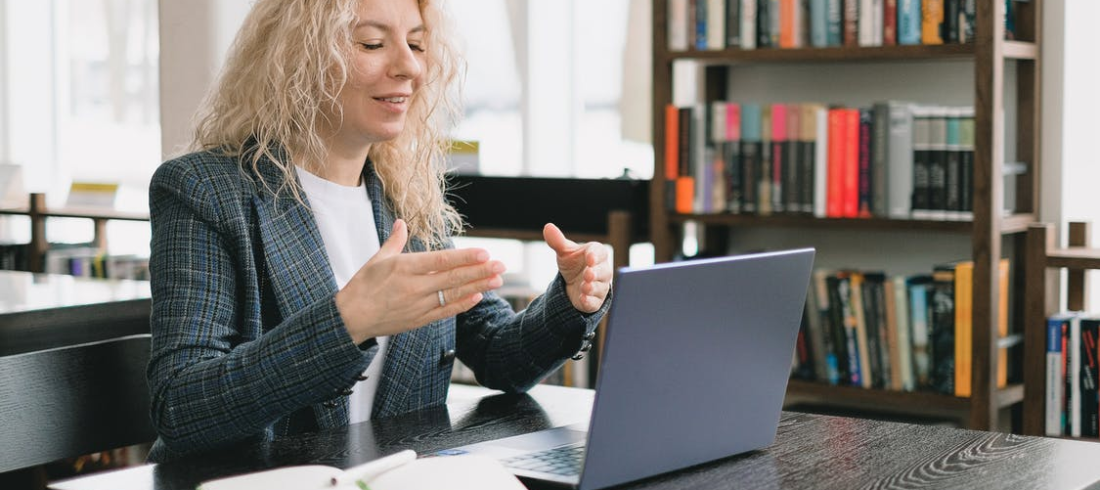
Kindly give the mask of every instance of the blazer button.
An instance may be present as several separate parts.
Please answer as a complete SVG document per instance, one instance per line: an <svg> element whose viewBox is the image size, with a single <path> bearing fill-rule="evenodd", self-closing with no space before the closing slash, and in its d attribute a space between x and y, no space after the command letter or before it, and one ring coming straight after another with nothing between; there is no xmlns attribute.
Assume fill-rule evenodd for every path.
<svg viewBox="0 0 1100 490"><path fill-rule="evenodd" d="M456 353L454 349L448 349L443 352L441 356L440 363L443 364L448 364L454 361L455 357L456 357Z"/></svg>
<svg viewBox="0 0 1100 490"><path fill-rule="evenodd" d="M351 388L344 388L344 389L340 391L340 395L343 396L349 396L353 394L354 390Z"/></svg>
<svg viewBox="0 0 1100 490"><path fill-rule="evenodd" d="M592 343L588 342L585 342L580 349L580 352L586 352L590 351L592 347Z"/></svg>
<svg viewBox="0 0 1100 490"><path fill-rule="evenodd" d="M369 376L361 374L355 377L356 381L366 381L369 377Z"/></svg>
<svg viewBox="0 0 1100 490"><path fill-rule="evenodd" d="M596 334L594 331L592 332L587 332L583 337L584 340L589 341L593 340L595 338Z"/></svg>
<svg viewBox="0 0 1100 490"><path fill-rule="evenodd" d="M322 406L330 409L335 408L339 405L338 404L335 400L330 400L322 403Z"/></svg>
<svg viewBox="0 0 1100 490"><path fill-rule="evenodd" d="M582 353L577 353L576 355L572 356L572 358L570 359L577 361L584 359L585 355Z"/></svg>

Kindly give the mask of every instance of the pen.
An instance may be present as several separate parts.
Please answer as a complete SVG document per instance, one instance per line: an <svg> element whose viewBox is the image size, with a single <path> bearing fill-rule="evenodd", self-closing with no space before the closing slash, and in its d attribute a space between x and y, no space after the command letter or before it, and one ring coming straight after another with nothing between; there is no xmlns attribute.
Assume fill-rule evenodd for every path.
<svg viewBox="0 0 1100 490"><path fill-rule="evenodd" d="M338 476L331 479L331 485L334 487L346 485L362 481L365 482L369 481L380 474L415 460L417 455L413 450L405 450L400 452L368 462L364 464L349 468Z"/></svg>

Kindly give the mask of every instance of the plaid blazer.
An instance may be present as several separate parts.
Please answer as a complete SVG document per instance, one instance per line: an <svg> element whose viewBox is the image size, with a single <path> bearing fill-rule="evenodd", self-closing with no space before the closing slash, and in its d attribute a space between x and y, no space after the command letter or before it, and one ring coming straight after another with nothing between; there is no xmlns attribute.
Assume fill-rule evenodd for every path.
<svg viewBox="0 0 1100 490"><path fill-rule="evenodd" d="M152 315L152 351L147 373L152 402L151 417L159 436L148 459L161 462L183 454L270 439L293 431L290 415L310 406L317 426L322 429L348 425L348 393L379 349L373 339L357 347L346 331L334 302L337 288L313 214L285 191L275 196L270 189L279 189L285 177L268 161L261 162L259 171L267 186L240 160L207 150L168 161L157 170L150 184ZM483 386L511 392L525 391L579 350L609 306L610 300L595 314L582 314L569 303L560 274L539 298L517 315L502 298L491 292L472 310L392 337L374 403L372 418L382 418L445 403L455 355L472 369ZM363 170L381 242L387 239L395 217L369 161ZM411 240L406 252L424 251L424 244Z"/></svg>

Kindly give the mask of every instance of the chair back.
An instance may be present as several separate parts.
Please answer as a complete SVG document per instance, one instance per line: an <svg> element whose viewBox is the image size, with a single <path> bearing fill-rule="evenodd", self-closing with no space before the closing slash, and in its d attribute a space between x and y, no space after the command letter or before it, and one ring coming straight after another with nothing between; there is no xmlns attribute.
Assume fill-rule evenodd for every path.
<svg viewBox="0 0 1100 490"><path fill-rule="evenodd" d="M0 357L0 473L76 456L152 441L156 436L149 417L149 398L145 374L150 352L150 334L140 334L118 338Z"/></svg>

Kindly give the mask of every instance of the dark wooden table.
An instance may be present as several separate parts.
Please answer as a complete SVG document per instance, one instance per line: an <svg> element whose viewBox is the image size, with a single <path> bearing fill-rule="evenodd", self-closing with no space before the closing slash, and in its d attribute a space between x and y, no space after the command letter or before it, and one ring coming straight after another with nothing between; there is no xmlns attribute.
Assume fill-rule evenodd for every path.
<svg viewBox="0 0 1100 490"><path fill-rule="evenodd" d="M768 489L882 489L890 488L1031 489L1100 489L1100 444L1076 441L786 412L781 420L776 441L771 447L623 486L630 489L737 488ZM151 465L55 483L52 488L65 490L132 489L192 490L203 480L285 465L316 463L347 467L407 448L423 453L587 419L593 397L593 391L541 385L528 395L502 395L478 388L454 387L447 407L273 442L159 465ZM629 457L630 448L623 448L623 457Z"/></svg>
<svg viewBox="0 0 1100 490"><path fill-rule="evenodd" d="M63 275L0 271L0 356L5 356L128 336L136 334L149 333L150 287L148 281L112 280L81 278Z"/></svg>

